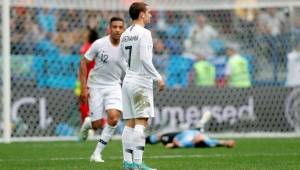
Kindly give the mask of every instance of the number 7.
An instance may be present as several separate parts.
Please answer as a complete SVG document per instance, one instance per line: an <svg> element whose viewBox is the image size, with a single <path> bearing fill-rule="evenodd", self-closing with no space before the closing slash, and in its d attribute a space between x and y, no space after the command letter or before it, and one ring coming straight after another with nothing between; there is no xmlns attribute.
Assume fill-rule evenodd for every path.
<svg viewBox="0 0 300 170"><path fill-rule="evenodd" d="M125 49L128 50L129 50L129 58L128 63L130 69L131 56L132 52L132 46L125 46Z"/></svg>

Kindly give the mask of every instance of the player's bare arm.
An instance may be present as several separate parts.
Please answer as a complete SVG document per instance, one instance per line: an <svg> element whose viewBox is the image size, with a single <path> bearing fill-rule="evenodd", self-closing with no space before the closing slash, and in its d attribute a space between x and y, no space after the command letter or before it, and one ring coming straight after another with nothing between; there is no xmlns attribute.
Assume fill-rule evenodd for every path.
<svg viewBox="0 0 300 170"><path fill-rule="evenodd" d="M163 79L159 79L161 80L158 80L159 91L163 91L165 88L165 83Z"/></svg>
<svg viewBox="0 0 300 170"><path fill-rule="evenodd" d="M90 62L89 60L88 60L84 57L83 57L80 62L80 68L79 75L81 86L81 91L80 98L81 102L86 103L88 102L89 93L87 85L87 76L86 76L87 74L88 66Z"/></svg>

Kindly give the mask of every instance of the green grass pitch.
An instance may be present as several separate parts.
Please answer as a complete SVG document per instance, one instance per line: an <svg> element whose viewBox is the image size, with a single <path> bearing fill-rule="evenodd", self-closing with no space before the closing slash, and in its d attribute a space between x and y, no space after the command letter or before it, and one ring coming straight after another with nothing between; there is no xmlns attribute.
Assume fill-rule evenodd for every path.
<svg viewBox="0 0 300 170"><path fill-rule="evenodd" d="M151 146L147 144L143 161L159 170L300 170L300 138L288 138L286 139L237 139L237 143L236 147L232 149L222 148L196 149L166 149L160 144ZM95 147L97 141L90 141L82 143L74 142L35 142L4 144L0 144L0 169L3 170L89 170L121 170L122 157L121 146L121 142L117 140L109 143L103 154L104 163L90 163L89 158Z"/></svg>

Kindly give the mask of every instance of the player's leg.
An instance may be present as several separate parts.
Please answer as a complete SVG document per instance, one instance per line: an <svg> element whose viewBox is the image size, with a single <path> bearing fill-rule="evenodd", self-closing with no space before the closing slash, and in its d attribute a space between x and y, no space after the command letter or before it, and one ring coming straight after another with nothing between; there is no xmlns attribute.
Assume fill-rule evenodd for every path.
<svg viewBox="0 0 300 170"><path fill-rule="evenodd" d="M80 104L80 115L81 113L80 125L82 125L84 123L85 119L85 118L89 116L89 110L88 103L86 103L80 102L79 106Z"/></svg>
<svg viewBox="0 0 300 170"><path fill-rule="evenodd" d="M205 110L207 111L204 111L201 118L198 122L197 124L197 128L202 132L204 132L204 128L206 123L210 120L212 116L212 112L209 110Z"/></svg>
<svg viewBox="0 0 300 170"><path fill-rule="evenodd" d="M90 158L90 161L93 162L104 162L104 160L102 158L101 152L103 149L99 143L102 142L106 145L106 143L101 140L99 140L95 150L94 151ZM92 128L95 130L101 127L101 123L102 123L101 119L99 119L92 122ZM104 129L102 132L103 134Z"/></svg>
<svg viewBox="0 0 300 170"><path fill-rule="evenodd" d="M164 146L167 148L175 148L179 147L179 142L178 141L174 139L174 140L169 143L168 143Z"/></svg>
<svg viewBox="0 0 300 170"><path fill-rule="evenodd" d="M91 161L99 162L103 162L102 157L102 152L108 143L110 139L111 139L115 132L116 127L120 117L121 113L119 110L115 109L110 109L106 111L108 116L107 117L107 123L103 130L102 131L100 138L97 144L92 156L91 157ZM100 120L98 120L92 123L94 125L93 128L100 128L102 125L102 121ZM98 159L99 158L101 159Z"/></svg>
<svg viewBox="0 0 300 170"><path fill-rule="evenodd" d="M82 141L86 140L88 136L88 130L92 128L91 124L91 120L89 116L89 108L88 103L79 102L81 103L79 103L80 107L80 112L81 116L80 123L81 127L80 132L80 138L78 138Z"/></svg>
<svg viewBox="0 0 300 170"><path fill-rule="evenodd" d="M133 168L133 146L134 148L133 141L134 123L134 119L127 119L125 125L124 130L123 128L122 138L123 156L123 170L132 170Z"/></svg>
<svg viewBox="0 0 300 170"><path fill-rule="evenodd" d="M123 159L123 170L133 170L133 135L134 125L133 113L132 108L131 99L128 94L128 84L126 83L124 83L122 89L123 109L123 113L122 115L125 122L125 126L122 133L122 139Z"/></svg>
<svg viewBox="0 0 300 170"><path fill-rule="evenodd" d="M90 94L88 102L90 111L90 116L85 118L80 130L80 135L79 137L81 141L85 141L88 137L88 131L93 128L94 129L96 129L97 125L100 124L102 116L102 113L104 110L102 93L100 89L89 88L89 94ZM94 122L93 124L91 123ZM93 127L94 125L94 128Z"/></svg>
<svg viewBox="0 0 300 170"><path fill-rule="evenodd" d="M217 140L219 141L217 146L222 146L220 147L224 146L222 147L233 148L235 145L235 141L233 140Z"/></svg>
<svg viewBox="0 0 300 170"><path fill-rule="evenodd" d="M81 141L85 141L88 137L88 132L91 128L92 130L92 122L90 117L86 117L84 120L80 129L79 136L79 140Z"/></svg>
<svg viewBox="0 0 300 170"><path fill-rule="evenodd" d="M203 142L205 145L203 146L210 147L226 147L230 148L234 147L235 143L235 141L233 140L220 140L207 137L209 136L203 135Z"/></svg>
<svg viewBox="0 0 300 170"><path fill-rule="evenodd" d="M86 140L88 136L88 134L90 134L90 132L93 132L91 125L91 118L89 116L89 108L88 103L86 103L80 102L80 112L81 116L80 125L81 126L80 133L81 135L79 139L82 141ZM87 131L85 132L89 132L88 133L84 133L85 129Z"/></svg>
<svg viewBox="0 0 300 170"><path fill-rule="evenodd" d="M114 87L112 88L107 88L102 90L104 95L103 96L104 100L105 110L107 114L107 123L103 130L102 131L101 135L94 152L93 155L101 157L103 149L105 148L107 144L114 134L119 120L121 115L121 111L123 110L122 105L121 87ZM92 125L96 125L92 127L95 128L100 128L101 126L101 120L97 120L97 123L93 121Z"/></svg>
<svg viewBox="0 0 300 170"><path fill-rule="evenodd" d="M146 140L144 132L147 127L148 123L148 118L136 118L135 120L135 124L133 136L134 142L133 155L134 169L143 170L157 170L152 168L151 168L143 162L143 155L145 147L145 144Z"/></svg>
<svg viewBox="0 0 300 170"><path fill-rule="evenodd" d="M151 89L141 88L143 87L138 87L133 89L132 88L134 110L135 124L133 136L134 142L133 155L133 159L135 168L136 168L144 170L153 170L155 169L149 167L143 163L143 155L145 147L146 138L145 137L145 129L147 128L148 124L148 118L150 117L154 117L153 91Z"/></svg>
<svg viewBox="0 0 300 170"><path fill-rule="evenodd" d="M142 163L142 160L145 146L145 142L146 140L144 132L146 127L147 127L147 122L148 118L138 118L134 120L136 121L135 122L134 133L133 131L135 146L133 152L133 159L135 163L140 164Z"/></svg>

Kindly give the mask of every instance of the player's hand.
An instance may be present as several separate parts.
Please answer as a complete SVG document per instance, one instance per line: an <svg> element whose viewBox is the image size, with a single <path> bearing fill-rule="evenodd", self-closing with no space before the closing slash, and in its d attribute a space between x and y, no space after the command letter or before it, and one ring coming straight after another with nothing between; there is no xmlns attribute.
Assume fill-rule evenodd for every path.
<svg viewBox="0 0 300 170"><path fill-rule="evenodd" d="M89 92L88 88L82 88L81 90L80 101L83 103L88 103L89 93Z"/></svg>
<svg viewBox="0 0 300 170"><path fill-rule="evenodd" d="M163 79L162 79L158 81L159 91L163 91L165 87L165 83L164 83Z"/></svg>
<svg viewBox="0 0 300 170"><path fill-rule="evenodd" d="M173 143L169 143L164 146L167 148L173 148L174 146L174 144Z"/></svg>

